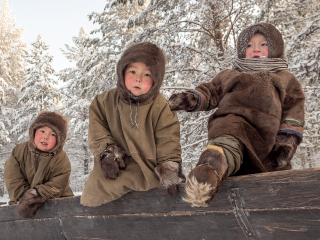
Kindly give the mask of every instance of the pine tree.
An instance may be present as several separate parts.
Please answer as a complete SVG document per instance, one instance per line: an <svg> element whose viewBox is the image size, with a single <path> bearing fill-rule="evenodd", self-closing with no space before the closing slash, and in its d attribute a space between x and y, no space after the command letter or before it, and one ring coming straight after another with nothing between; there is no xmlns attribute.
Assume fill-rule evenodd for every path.
<svg viewBox="0 0 320 240"><path fill-rule="evenodd" d="M17 135L19 135L18 140L24 139L28 139L28 130L30 125L40 111L47 110L57 110L60 98L60 94L56 86L58 81L53 78L54 70L51 65L53 58L46 52L49 47L41 38L40 34L35 42L32 43L32 50L27 56L27 62L29 63L29 67L26 71L26 78L24 86L21 89L21 96L17 103L22 103L22 107L17 111L16 120L17 121L11 132Z"/></svg>
<svg viewBox="0 0 320 240"><path fill-rule="evenodd" d="M11 86L20 87L22 83L24 78L25 64L24 60L26 52L26 45L23 41L22 37L23 33L23 28L16 28L15 23L14 17L9 14L11 10L8 5L7 0L3 0L1 3L2 11L0 11L0 68L0 76L3 80L5 82Z"/></svg>
<svg viewBox="0 0 320 240"><path fill-rule="evenodd" d="M0 142L4 142L8 143L10 141L8 127L10 127L11 122L10 118L16 104L16 89L20 87L25 76L24 74L26 63L25 64L26 45L23 41L22 37L23 33L23 28L16 28L14 17L10 15L11 8L10 10L7 0L3 0L1 3L0 18L0 104L1 102L0 111Z"/></svg>
<svg viewBox="0 0 320 240"><path fill-rule="evenodd" d="M63 114L69 119L68 132L68 140L64 149L67 153L72 164L71 183L72 186L83 186L92 166L93 159L88 148L87 136L88 134L89 112L89 107L95 94L94 78L95 76L90 73L87 58L89 58L95 51L95 46L87 46L86 43L91 40L82 27L79 32L79 36L73 37L74 46L65 45L66 49L61 49L68 60L75 63L75 67L64 69L58 73L59 79L65 82L65 86L63 87L64 105Z"/></svg>

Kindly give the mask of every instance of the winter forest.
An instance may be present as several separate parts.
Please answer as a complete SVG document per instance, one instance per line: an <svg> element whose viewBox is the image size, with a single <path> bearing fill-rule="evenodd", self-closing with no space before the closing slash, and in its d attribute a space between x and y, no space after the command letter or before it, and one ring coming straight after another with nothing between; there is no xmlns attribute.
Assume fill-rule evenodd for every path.
<svg viewBox="0 0 320 240"><path fill-rule="evenodd" d="M316 167L320 167L320 96L319 92L320 74L320 0L169 0L106 0L105 8L98 12L89 13L88 20L98 24L98 28L89 34L79 25L79 34L72 38L73 44L64 46L61 50L67 59L74 63L74 67L64 69L58 72L54 70L51 64L53 59L47 52L49 47L40 34L29 49L23 39L23 29L16 27L14 17L10 13L10 3L6 0L1 0L0 12L0 157L0 197L5 189L3 179L3 167L14 146L28 139L29 126L41 110L58 111L69 119L68 139L64 148L68 155L72 166L70 185L74 191L81 191L93 166L93 157L88 148L88 110L94 96L116 86L116 67L118 59L125 48L132 43L146 41L154 43L162 48L168 58L162 94L168 99L173 92L192 89L200 83L210 81L220 70L231 67L231 63L236 55L235 46L238 35L245 27L261 21L274 24L283 35L286 46L286 58L289 64L289 69L301 82L306 96L304 138L293 160L293 169ZM183 166L186 175L196 163L202 150L207 143L207 121L212 112L190 113L178 112L181 128L181 139ZM96 33L100 33L102 37L92 37Z"/></svg>

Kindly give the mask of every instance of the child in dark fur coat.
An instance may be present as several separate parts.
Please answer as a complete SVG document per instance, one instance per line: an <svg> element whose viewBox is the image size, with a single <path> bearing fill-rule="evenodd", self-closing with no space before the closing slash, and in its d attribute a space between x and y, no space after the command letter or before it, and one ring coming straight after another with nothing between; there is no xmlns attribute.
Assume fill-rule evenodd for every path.
<svg viewBox="0 0 320 240"><path fill-rule="evenodd" d="M119 198L130 191L146 191L161 185L165 186L171 195L176 195L177 187L184 179L181 170L180 126L176 113L171 111L166 100L159 92L165 72L165 57L161 49L153 44L145 42L132 45L124 51L117 65L117 74L118 78L117 87L96 96L91 105L89 111L89 148L94 156L94 167L87 180L81 199L81 204L92 207L102 205Z"/></svg>
<svg viewBox="0 0 320 240"><path fill-rule="evenodd" d="M211 82L201 84L194 90L172 95L169 101L170 106L172 110L200 111L207 111L218 108L210 117L208 123L208 146L204 149L196 166L190 173L187 179L185 200L193 206L206 206L214 197L225 178L231 175L239 175L291 169L291 160L298 145L302 142L304 118L304 103L305 99L301 85L294 75L288 72L287 63L284 59L284 42L280 33L273 25L265 23L259 23L249 27L242 31L238 38L237 47L238 57L233 64L233 69L227 69L218 73Z"/></svg>
<svg viewBox="0 0 320 240"><path fill-rule="evenodd" d="M12 151L12 153L5 164L4 173L4 179L8 192L10 198L9 205L18 204L18 212L22 217L29 218L33 217L38 209L43 206L46 200L56 198L74 196L69 184L69 178L71 171L71 166L67 155L63 149L67 134L67 121L64 116L56 112L42 111L37 117L31 125L29 129L29 140L17 145Z"/></svg>

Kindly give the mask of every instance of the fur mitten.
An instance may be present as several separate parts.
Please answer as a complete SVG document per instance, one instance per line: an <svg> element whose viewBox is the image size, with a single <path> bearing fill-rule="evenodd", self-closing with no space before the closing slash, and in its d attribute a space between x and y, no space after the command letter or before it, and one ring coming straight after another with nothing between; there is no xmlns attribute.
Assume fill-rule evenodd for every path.
<svg viewBox="0 0 320 240"><path fill-rule="evenodd" d="M273 153L276 160L276 164L277 164L276 170L288 170L292 168L291 164L291 160L293 156L296 151L297 147L301 141L299 137L294 134L286 133L278 133L275 144L273 148Z"/></svg>
<svg viewBox="0 0 320 240"><path fill-rule="evenodd" d="M175 111L180 110L191 111L195 109L198 104L199 100L199 99L198 95L191 91L186 91L188 92L177 93L172 95L169 100L168 102L170 107L170 109Z"/></svg>
<svg viewBox="0 0 320 240"><path fill-rule="evenodd" d="M120 173L120 169L125 169L126 165L123 159L123 158L126 154L126 152L116 145L111 145L101 154L100 158L100 162L101 168L105 177L108 178L112 179L116 179L118 178Z"/></svg>
<svg viewBox="0 0 320 240"><path fill-rule="evenodd" d="M37 195L37 193L35 189L27 189L29 190L25 191L19 201L18 206L18 210L17 210L19 215L25 218L31 218L35 216L37 210L44 205L45 201L42 197Z"/></svg>
<svg viewBox="0 0 320 240"><path fill-rule="evenodd" d="M178 185L185 181L185 177L182 173L181 166L179 163L171 161L167 161L158 165L155 169L155 171L158 176L160 180L161 185L165 186L167 190L167 191L171 196L175 196L177 194L178 190Z"/></svg>
<svg viewBox="0 0 320 240"><path fill-rule="evenodd" d="M199 161L194 169L192 169L188 176L186 185L185 189L186 193L186 197L182 199L191 204L192 207L206 207L218 192L223 180L226 178L228 166L227 160L224 154L222 149L218 147L210 145L201 155Z"/></svg>

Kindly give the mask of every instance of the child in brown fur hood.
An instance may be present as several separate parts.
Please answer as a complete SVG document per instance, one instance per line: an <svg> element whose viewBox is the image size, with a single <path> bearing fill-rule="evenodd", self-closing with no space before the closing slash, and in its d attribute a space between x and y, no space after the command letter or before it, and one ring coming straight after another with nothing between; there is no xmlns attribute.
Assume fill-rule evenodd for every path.
<svg viewBox="0 0 320 240"><path fill-rule="evenodd" d="M55 198L73 196L73 193L69 185L69 178L71 170L71 166L67 154L63 150L63 146L66 140L67 132L67 121L64 116L56 112L42 111L37 117L31 125L29 129L29 140L18 145L13 149L12 153L6 162L4 170L4 179L8 192L10 198L9 205L18 204L18 213L23 217L29 218L34 216L39 208L44 204L46 200Z"/></svg>
<svg viewBox="0 0 320 240"><path fill-rule="evenodd" d="M218 73L211 82L201 84L194 90L172 95L169 101L171 109L175 110L198 111L207 111L218 108L210 117L208 123L208 145L204 150L196 166L190 173L187 180L185 200L193 206L207 206L219 189L222 182L227 176L248 174L291 169L291 160L298 145L302 142L304 118L304 96L301 85L294 75L288 72L287 63L284 59L284 44L281 33L271 24L263 23L258 23L247 28L239 35L237 45L238 58L233 63L233 69L227 69Z"/></svg>
<svg viewBox="0 0 320 240"><path fill-rule="evenodd" d="M89 148L94 156L94 167L87 180L81 199L81 204L88 206L98 206L119 198L130 191L144 191L164 185L172 196L177 193L177 187L185 177L181 173L181 161L180 128L176 113L171 111L166 100L159 92L165 72L165 57L162 51L156 45L146 42L132 45L122 54L117 66L117 73L118 77L117 88L107 91L96 96L89 109Z"/></svg>

